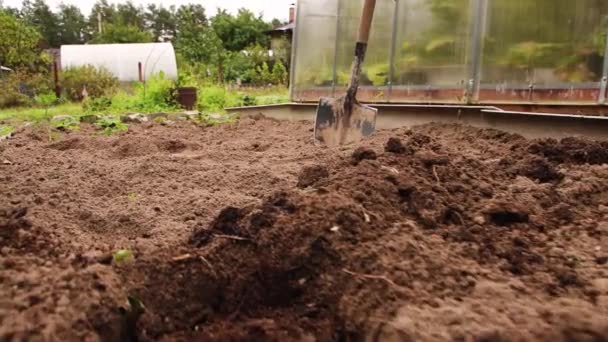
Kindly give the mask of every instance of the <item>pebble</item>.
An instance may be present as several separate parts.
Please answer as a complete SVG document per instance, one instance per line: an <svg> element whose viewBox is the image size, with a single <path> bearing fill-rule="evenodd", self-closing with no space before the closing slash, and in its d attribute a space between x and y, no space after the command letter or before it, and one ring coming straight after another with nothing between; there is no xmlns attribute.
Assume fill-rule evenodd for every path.
<svg viewBox="0 0 608 342"><path fill-rule="evenodd" d="M608 295L608 278L598 278L600 279L596 279L591 282L594 288L600 292L600 294L604 295Z"/></svg>
<svg viewBox="0 0 608 342"><path fill-rule="evenodd" d="M608 234L608 222L600 222L597 227L597 231L601 233Z"/></svg>
<svg viewBox="0 0 608 342"><path fill-rule="evenodd" d="M484 217L482 216L477 216L473 218L473 220L476 224L483 225L487 222L486 221Z"/></svg>

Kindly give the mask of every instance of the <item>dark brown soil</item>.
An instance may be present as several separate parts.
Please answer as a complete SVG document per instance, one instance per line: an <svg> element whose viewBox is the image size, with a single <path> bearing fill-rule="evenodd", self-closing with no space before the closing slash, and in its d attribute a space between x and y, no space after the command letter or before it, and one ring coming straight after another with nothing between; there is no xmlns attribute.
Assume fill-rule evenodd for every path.
<svg viewBox="0 0 608 342"><path fill-rule="evenodd" d="M606 341L608 333L608 144L578 139L530 141L514 134L454 125L429 125L410 130L379 131L373 138L356 145L336 149L314 146L308 122L290 123L258 118L231 125L202 128L186 122L170 128L155 124L133 125L127 134L117 137L98 137L89 126L49 143L45 128L28 128L0 146L0 171L0 340L77 340L356 341L462 340L467 341L535 340L558 341ZM134 252L133 260L114 262L111 254L122 248Z"/></svg>

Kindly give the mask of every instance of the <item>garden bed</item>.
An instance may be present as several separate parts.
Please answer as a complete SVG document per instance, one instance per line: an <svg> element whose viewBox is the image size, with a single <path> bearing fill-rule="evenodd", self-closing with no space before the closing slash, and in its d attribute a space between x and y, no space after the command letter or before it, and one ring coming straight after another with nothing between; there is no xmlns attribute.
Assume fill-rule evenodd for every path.
<svg viewBox="0 0 608 342"><path fill-rule="evenodd" d="M78 132L64 133L50 141L45 127L28 127L0 145L0 293L0 339L117 340L361 340L600 340L608 338L608 180L608 144L577 139L531 141L512 134L455 125L429 125L410 130L381 131L360 145L334 149L313 146L310 122L282 122L258 117L218 126L201 127L192 122L177 122L168 127L155 122L131 125L127 133L106 138L85 123Z"/></svg>

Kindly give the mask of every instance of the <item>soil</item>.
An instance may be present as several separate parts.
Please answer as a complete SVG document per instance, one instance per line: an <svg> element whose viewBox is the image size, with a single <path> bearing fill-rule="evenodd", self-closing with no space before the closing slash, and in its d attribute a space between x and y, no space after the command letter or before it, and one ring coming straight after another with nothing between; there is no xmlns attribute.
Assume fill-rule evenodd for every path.
<svg viewBox="0 0 608 342"><path fill-rule="evenodd" d="M28 127L0 145L0 335L0 340L175 341L415 341L459 340L467 341L539 340L554 341L606 341L608 335L608 144L576 138L556 140L529 140L514 134L457 125L432 125L379 132L361 143L333 149L313 145L311 122L282 122L259 117L221 126L203 127L183 121L169 127L151 123L131 126L128 133L111 137L101 136L86 124L77 132L64 133L50 141L46 127ZM123 248L134 255L123 262L111 254Z"/></svg>

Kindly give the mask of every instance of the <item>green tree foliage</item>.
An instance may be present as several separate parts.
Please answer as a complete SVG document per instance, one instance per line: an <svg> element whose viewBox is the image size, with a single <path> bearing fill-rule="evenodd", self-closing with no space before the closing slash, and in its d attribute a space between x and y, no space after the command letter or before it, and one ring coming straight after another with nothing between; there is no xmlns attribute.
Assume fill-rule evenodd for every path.
<svg viewBox="0 0 608 342"><path fill-rule="evenodd" d="M141 30L145 30L145 16L143 7L139 6L135 6L132 1L128 1L125 3L119 3L116 7L116 11L115 16L113 19L113 24L118 25L135 27Z"/></svg>
<svg viewBox="0 0 608 342"><path fill-rule="evenodd" d="M93 7L90 15L88 21L88 29L90 34L93 35L99 33L99 28L100 24L99 20L101 19L101 25L103 30L104 23L113 23L116 13L116 9L114 5L109 3L107 0L97 0Z"/></svg>
<svg viewBox="0 0 608 342"><path fill-rule="evenodd" d="M152 34L135 26L122 25L118 24L109 24L105 25L101 34L97 34L89 43L96 44L127 43L142 43L151 42L153 39Z"/></svg>
<svg viewBox="0 0 608 342"><path fill-rule="evenodd" d="M168 41L173 39L177 34L176 11L175 6L170 6L168 9L162 6L158 7L154 4L149 4L145 15L146 25L147 29L152 33L154 41Z"/></svg>
<svg viewBox="0 0 608 342"><path fill-rule="evenodd" d="M283 85L287 84L287 81L288 73L286 68L281 61L277 61L273 67L272 76L272 83L277 84L283 84Z"/></svg>
<svg viewBox="0 0 608 342"><path fill-rule="evenodd" d="M87 22L85 17L77 6L61 4L59 8L58 18L59 24L59 40L61 45L66 44L82 44L87 41L88 36L87 27Z"/></svg>
<svg viewBox="0 0 608 342"><path fill-rule="evenodd" d="M52 47L57 47L60 45L59 24L59 18L50 9L44 0L23 0L21 14L23 18L37 29L41 33L42 37L47 44Z"/></svg>
<svg viewBox="0 0 608 342"><path fill-rule="evenodd" d="M38 48L38 43L41 37L35 28L31 25L18 19L12 15L0 10L0 64L14 68L25 66L31 68L36 65L48 62L48 56L44 55Z"/></svg>
<svg viewBox="0 0 608 342"><path fill-rule="evenodd" d="M269 38L267 31L271 29L271 26L263 20L261 16L255 16L251 11L241 8L236 16L231 15L224 10L219 10L215 17L212 18L211 23L212 28L217 34L226 49L230 51L241 51L252 45L256 45L268 46L269 42Z"/></svg>
<svg viewBox="0 0 608 342"><path fill-rule="evenodd" d="M208 19L206 15L206 12L203 6L198 4L189 4L180 6L177 10L175 16L176 25L179 32L187 30L188 28L199 27L204 27L208 26Z"/></svg>

